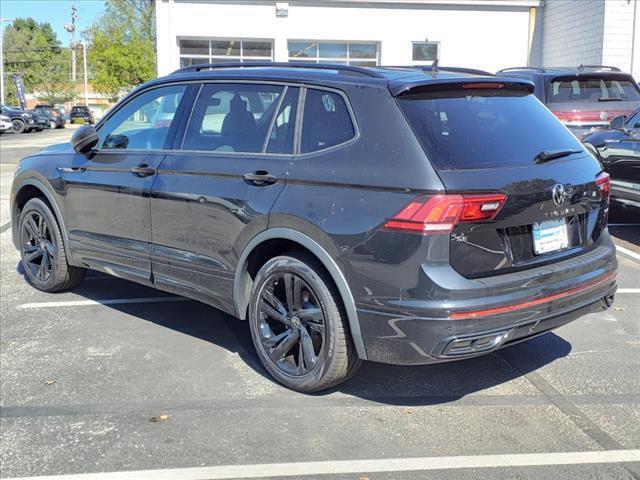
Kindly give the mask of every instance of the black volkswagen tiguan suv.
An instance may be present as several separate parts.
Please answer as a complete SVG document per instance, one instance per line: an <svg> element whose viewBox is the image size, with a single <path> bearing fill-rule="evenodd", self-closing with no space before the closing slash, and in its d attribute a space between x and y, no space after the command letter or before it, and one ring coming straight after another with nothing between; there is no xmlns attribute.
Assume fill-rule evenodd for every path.
<svg viewBox="0 0 640 480"><path fill-rule="evenodd" d="M610 305L616 288L616 259L607 228L609 181L601 166L535 97L530 81L454 71L297 64L192 66L142 85L120 102L95 128L87 125L76 131L70 145L51 147L20 162L13 184L11 206L14 243L20 252L27 280L48 293L73 288L90 268L205 302L241 319L247 319L258 356L275 379L293 389L308 392L335 386L354 373L362 360L400 364L424 364L474 357L535 336Z"/></svg>

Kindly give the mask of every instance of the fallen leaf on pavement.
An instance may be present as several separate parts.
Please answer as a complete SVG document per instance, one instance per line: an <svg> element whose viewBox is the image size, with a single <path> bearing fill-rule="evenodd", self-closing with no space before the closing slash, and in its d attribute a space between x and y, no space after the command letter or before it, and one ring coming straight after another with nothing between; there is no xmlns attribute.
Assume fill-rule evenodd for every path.
<svg viewBox="0 0 640 480"><path fill-rule="evenodd" d="M616 311L624 311L624 308L622 307L613 307L613 310Z"/></svg>
<svg viewBox="0 0 640 480"><path fill-rule="evenodd" d="M169 417L170 416L166 414L162 414L162 415L150 417L149 421L155 423L164 421L168 419Z"/></svg>
<svg viewBox="0 0 640 480"><path fill-rule="evenodd" d="M47 385L51 385L56 383L56 380L48 380L44 383Z"/></svg>

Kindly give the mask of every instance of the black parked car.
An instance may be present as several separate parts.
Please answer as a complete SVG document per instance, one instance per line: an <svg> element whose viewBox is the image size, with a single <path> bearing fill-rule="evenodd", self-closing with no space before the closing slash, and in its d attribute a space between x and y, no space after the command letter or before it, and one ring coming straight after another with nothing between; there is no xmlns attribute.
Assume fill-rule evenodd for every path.
<svg viewBox="0 0 640 480"><path fill-rule="evenodd" d="M57 109L52 105L36 105L33 110L33 112L38 114L41 116L46 118L47 122L47 128L55 129L58 128L64 128L66 121L61 111Z"/></svg>
<svg viewBox="0 0 640 480"><path fill-rule="evenodd" d="M640 221L640 108L627 118L623 116L612 119L610 129L600 130L582 136L582 142L602 164L605 170L611 176L611 200L621 206L630 208L637 212Z"/></svg>
<svg viewBox="0 0 640 480"><path fill-rule="evenodd" d="M583 65L576 67L539 68L535 67L521 67L509 68L498 71L496 75L504 75L531 80L535 85L535 95L578 137L595 129L608 126L609 121L618 115L629 115L640 106L640 89L631 75L622 72L616 67Z"/></svg>
<svg viewBox="0 0 640 480"><path fill-rule="evenodd" d="M600 165L535 97L530 81L454 72L303 64L258 64L254 65L191 66L137 88L94 127L85 125L74 133L72 147L55 147L22 160L13 182L11 207L14 244L20 251L27 279L37 288L50 292L73 288L90 268L200 300L249 322L253 342L264 366L280 383L300 391L322 390L347 379L363 360L401 364L422 364L469 358L534 337L611 304L616 287L616 257L606 226L609 182Z"/></svg>
<svg viewBox="0 0 640 480"><path fill-rule="evenodd" d="M94 119L93 114L87 106L73 106L70 113L70 122L73 123L77 119L81 119L85 123L90 124L94 124Z"/></svg>
<svg viewBox="0 0 640 480"><path fill-rule="evenodd" d="M14 133L28 133L34 131L42 131L46 125L46 121L39 115L13 107L8 107L4 105L0 105L0 114L10 117L12 124L12 129Z"/></svg>

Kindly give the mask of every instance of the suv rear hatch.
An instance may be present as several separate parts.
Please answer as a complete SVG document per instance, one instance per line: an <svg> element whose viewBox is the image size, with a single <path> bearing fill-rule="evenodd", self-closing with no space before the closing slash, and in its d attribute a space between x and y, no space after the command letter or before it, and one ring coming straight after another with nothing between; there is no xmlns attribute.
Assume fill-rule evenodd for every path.
<svg viewBox="0 0 640 480"><path fill-rule="evenodd" d="M519 81L462 79L463 83L432 84L414 87L396 95L399 104L446 189L444 200L461 198L466 205L448 232L450 236L450 263L459 273L469 278L481 277L510 272L561 260L588 250L597 242L606 225L606 212L608 208L608 176L602 174L599 163L585 151L577 139L531 94L532 85Z"/></svg>
<svg viewBox="0 0 640 480"><path fill-rule="evenodd" d="M640 90L630 75L619 73L607 73L605 74L585 74L556 77L550 80L547 89L547 103L549 108L559 120L576 133L585 133L596 127L607 127L610 120L619 115L629 115L640 106Z"/></svg>

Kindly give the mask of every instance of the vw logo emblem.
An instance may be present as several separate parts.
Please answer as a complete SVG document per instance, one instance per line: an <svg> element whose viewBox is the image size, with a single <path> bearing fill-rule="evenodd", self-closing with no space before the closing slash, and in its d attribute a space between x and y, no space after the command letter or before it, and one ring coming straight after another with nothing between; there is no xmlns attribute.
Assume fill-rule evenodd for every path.
<svg viewBox="0 0 640 480"><path fill-rule="evenodd" d="M558 207L562 206L565 202L566 198L566 190L563 184L556 184L552 190L552 198L554 202Z"/></svg>
<svg viewBox="0 0 640 480"><path fill-rule="evenodd" d="M600 118L602 121L606 121L608 118L609 117L608 112L604 111L601 111L600 114Z"/></svg>

